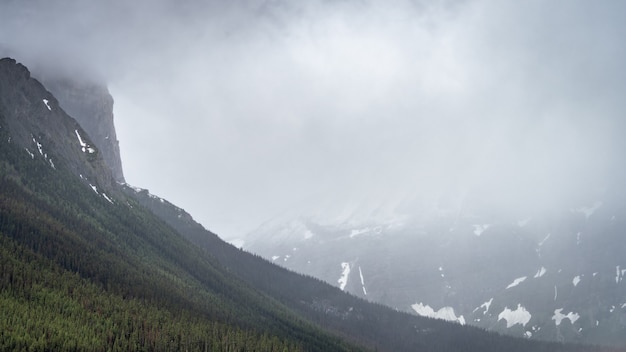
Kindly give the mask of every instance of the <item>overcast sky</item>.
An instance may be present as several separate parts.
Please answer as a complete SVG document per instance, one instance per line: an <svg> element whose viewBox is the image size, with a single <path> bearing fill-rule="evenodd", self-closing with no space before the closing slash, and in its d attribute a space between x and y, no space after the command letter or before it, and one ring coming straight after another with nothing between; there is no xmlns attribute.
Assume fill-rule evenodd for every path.
<svg viewBox="0 0 626 352"><path fill-rule="evenodd" d="M384 219L420 210L424 204L477 197L496 207L548 207L576 194L602 191L623 168L626 97L626 1L531 0L527 1L476 0L440 1L399 0L229 1L172 1L1 0L0 7L0 55L11 55L26 65L41 65L106 82L115 100L115 119L126 181L161 196L186 209L205 226L226 238L238 237L267 220L285 213L304 214L329 222L353 219Z"/></svg>

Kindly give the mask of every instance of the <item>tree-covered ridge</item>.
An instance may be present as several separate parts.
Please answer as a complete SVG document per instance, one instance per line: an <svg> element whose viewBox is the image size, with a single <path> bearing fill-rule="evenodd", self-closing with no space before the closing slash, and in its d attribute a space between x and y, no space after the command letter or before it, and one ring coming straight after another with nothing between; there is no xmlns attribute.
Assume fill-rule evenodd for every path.
<svg viewBox="0 0 626 352"><path fill-rule="evenodd" d="M0 310L5 318L0 321L0 349L13 351L28 350L88 350L99 351L160 350L271 350L275 351L290 350L302 350L301 345L277 337L198 318L188 311L172 312L146 303L139 299L124 299L120 296L109 293L76 274L56 268L44 258L24 248L3 234L0 238L0 268L3 274L0 295Z"/></svg>

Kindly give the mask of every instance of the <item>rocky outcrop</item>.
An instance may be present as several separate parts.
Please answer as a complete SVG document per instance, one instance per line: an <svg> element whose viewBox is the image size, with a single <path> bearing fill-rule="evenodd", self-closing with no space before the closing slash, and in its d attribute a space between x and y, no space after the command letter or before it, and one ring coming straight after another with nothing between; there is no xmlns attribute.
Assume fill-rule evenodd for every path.
<svg viewBox="0 0 626 352"><path fill-rule="evenodd" d="M105 85L84 81L77 77L61 78L49 78L44 76L42 82L58 100L61 107L71 116L76 119L90 136L98 147L107 166L111 169L113 176L117 182L125 182L123 172L118 141L114 124L113 99Z"/></svg>
<svg viewBox="0 0 626 352"><path fill-rule="evenodd" d="M58 100L37 80L31 77L29 70L24 66L9 58L0 59L0 128L6 129L8 138L1 143L12 143L19 146L34 159L41 159L51 167L58 170L64 169L81 178L90 185L99 189L110 190L116 185L110 169L106 164L97 145L76 120L68 115L60 106Z"/></svg>

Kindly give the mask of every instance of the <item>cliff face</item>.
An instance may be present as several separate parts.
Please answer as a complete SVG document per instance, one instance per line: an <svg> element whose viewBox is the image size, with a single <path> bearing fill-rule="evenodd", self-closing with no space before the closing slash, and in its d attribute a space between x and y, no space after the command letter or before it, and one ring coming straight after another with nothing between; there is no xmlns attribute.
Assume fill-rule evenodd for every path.
<svg viewBox="0 0 626 352"><path fill-rule="evenodd" d="M34 159L43 159L53 169L68 169L72 174L77 175L94 187L107 190L112 188L114 181L110 170L105 163L99 148L89 134L79 124L75 119L71 117L61 108L57 99L37 80L31 77L29 70L24 66L9 58L0 59L0 128L8 130L9 136L4 143L13 143L18 145Z"/></svg>
<svg viewBox="0 0 626 352"><path fill-rule="evenodd" d="M118 141L116 135L114 123L113 105L114 101L105 85L83 81L78 78L42 78L43 83L58 100L60 105L70 116L74 117L90 136L99 149L106 165L110 168L114 179L118 182L125 182L123 172Z"/></svg>

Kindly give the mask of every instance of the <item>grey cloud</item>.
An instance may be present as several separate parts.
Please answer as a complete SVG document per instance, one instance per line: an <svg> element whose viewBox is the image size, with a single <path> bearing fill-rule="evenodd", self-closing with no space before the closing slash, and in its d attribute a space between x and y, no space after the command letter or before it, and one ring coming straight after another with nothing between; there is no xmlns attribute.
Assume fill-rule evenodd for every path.
<svg viewBox="0 0 626 352"><path fill-rule="evenodd" d="M413 210L442 197L479 197L499 206L523 207L553 205L577 192L592 192L607 186L623 172L624 91L625 29L619 15L626 10L621 2L594 4L584 1L360 1L215 1L209 2L60 0L55 2L11 1L0 4L0 48L28 64L51 66L108 80L116 101L116 117L127 179L185 207L202 223L228 237L250 229L272 216L285 211L300 211L331 219L358 213L363 217Z"/></svg>

